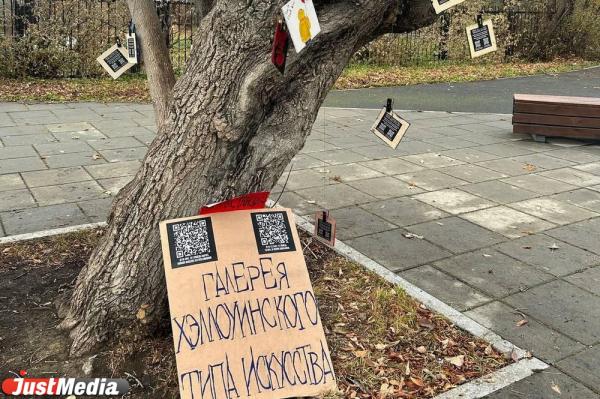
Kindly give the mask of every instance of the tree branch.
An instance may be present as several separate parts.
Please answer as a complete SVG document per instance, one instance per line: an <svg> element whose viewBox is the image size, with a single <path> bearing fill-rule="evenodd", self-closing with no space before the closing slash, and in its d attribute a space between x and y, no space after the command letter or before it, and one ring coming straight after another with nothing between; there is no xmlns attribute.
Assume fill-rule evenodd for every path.
<svg viewBox="0 0 600 399"><path fill-rule="evenodd" d="M154 105L157 125L161 126L167 117L169 109L171 105L173 87L176 81L168 49L162 32L155 5L153 0L126 0L133 20L136 25L137 32L140 38L140 44L143 56L150 92Z"/></svg>

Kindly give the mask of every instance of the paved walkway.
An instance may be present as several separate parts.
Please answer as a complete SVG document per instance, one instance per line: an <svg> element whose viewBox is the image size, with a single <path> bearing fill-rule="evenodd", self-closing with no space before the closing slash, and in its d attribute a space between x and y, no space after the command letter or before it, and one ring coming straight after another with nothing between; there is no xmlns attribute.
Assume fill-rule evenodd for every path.
<svg viewBox="0 0 600 399"><path fill-rule="evenodd" d="M555 75L541 75L519 78L502 79L478 82L462 83L427 84L398 87L335 91L330 92L325 105L335 107L380 108L387 97L395 98L396 108L409 109L421 109L434 111L512 113L512 93L545 94L600 97L600 67Z"/></svg>
<svg viewBox="0 0 600 399"><path fill-rule="evenodd" d="M325 206L338 221L339 238L412 282L549 363L554 367L494 394L492 398L597 398L600 391L600 169L600 146L574 141L554 141L543 145L511 134L510 116L497 114L457 114L437 112L403 112L403 116L414 124L396 152L388 148L368 132L377 111L324 108L304 149L293 161L293 170L280 202L307 216ZM114 194L129 181L153 136L152 109L147 105L104 105L94 103L67 105L38 105L0 104L0 235L10 235L104 220ZM557 385L563 394L559 396L551 386ZM529 323L518 328L517 323L524 319Z"/></svg>

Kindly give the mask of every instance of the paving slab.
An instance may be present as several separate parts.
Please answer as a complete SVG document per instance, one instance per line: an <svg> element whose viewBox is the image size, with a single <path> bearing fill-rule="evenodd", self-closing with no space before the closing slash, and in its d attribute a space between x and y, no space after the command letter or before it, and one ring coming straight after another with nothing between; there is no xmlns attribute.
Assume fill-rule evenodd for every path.
<svg viewBox="0 0 600 399"><path fill-rule="evenodd" d="M597 238L600 237L600 218L597 218L585 221L562 227L550 230L545 234L592 252L596 254L600 254L600 245Z"/></svg>
<svg viewBox="0 0 600 399"><path fill-rule="evenodd" d="M514 186L498 180L494 180L474 184L464 185L460 189L467 192L500 204L511 203L533 198L539 196L539 194L519 187Z"/></svg>
<svg viewBox="0 0 600 399"><path fill-rule="evenodd" d="M425 265L398 273L401 277L418 286L450 306L461 311L467 310L488 302L493 299L449 275L442 272L428 265Z"/></svg>
<svg viewBox="0 0 600 399"><path fill-rule="evenodd" d="M552 280L555 277L492 249L485 249L460 255L439 261L432 264L437 268L465 282L492 297L499 298L525 290L533 286Z"/></svg>
<svg viewBox="0 0 600 399"><path fill-rule="evenodd" d="M108 150L102 150L98 151L106 161L110 162L120 162L134 160L142 160L145 156L147 149L145 146L141 147L127 148Z"/></svg>
<svg viewBox="0 0 600 399"><path fill-rule="evenodd" d="M326 177L324 173L319 172L318 169L307 169L303 170L293 171L284 173L279 180L279 184L282 185L286 184L286 190L290 190L293 191L306 188L315 187L336 183L335 181L331 181Z"/></svg>
<svg viewBox="0 0 600 399"><path fill-rule="evenodd" d="M78 202L77 204L87 218L93 223L102 222L106 221L107 218L114 199L114 197L108 197L104 198L85 201Z"/></svg>
<svg viewBox="0 0 600 399"><path fill-rule="evenodd" d="M465 162L469 163L473 163L487 161L497 159L499 158L499 156L485 152L475 148L465 148L463 149L459 149L447 151L442 152L441 155L445 156Z"/></svg>
<svg viewBox="0 0 600 399"><path fill-rule="evenodd" d="M42 156L56 155L68 153L76 153L90 151L93 149L84 142L76 140L78 141L65 142L61 142L40 144L34 144L36 151Z"/></svg>
<svg viewBox="0 0 600 399"><path fill-rule="evenodd" d="M504 299L507 304L516 308L522 309L522 312L533 317L557 331L589 346L600 341L600 298L565 281L556 280L531 289L525 292L516 294Z"/></svg>
<svg viewBox="0 0 600 399"><path fill-rule="evenodd" d="M585 346L531 318L524 318L520 312L498 301L495 301L468 311L466 315L486 327L490 329L521 348L528 350L535 356L546 362L554 363L582 350ZM526 324L520 325L521 320L527 320Z"/></svg>
<svg viewBox="0 0 600 399"><path fill-rule="evenodd" d="M586 269L586 268L600 263L600 256L544 234L538 234L527 236L498 245L496 249L514 258L534 266L539 269L557 276L565 276Z"/></svg>
<svg viewBox="0 0 600 399"><path fill-rule="evenodd" d="M536 174L528 174L530 175L525 175L503 179L502 182L543 195L548 195L576 189L579 187L573 185L558 181Z"/></svg>
<svg viewBox="0 0 600 399"><path fill-rule="evenodd" d="M379 232L395 229L399 227L371 213L357 207L348 207L334 210L329 214L336 220L338 233L337 234L339 239L345 240Z"/></svg>
<svg viewBox="0 0 600 399"><path fill-rule="evenodd" d="M585 172L576 169L570 168L565 168L544 172L541 175L570 184L582 187L592 186L600 184L600 176Z"/></svg>
<svg viewBox="0 0 600 399"><path fill-rule="evenodd" d="M550 151L545 153L546 155L563 159L573 162L577 164L582 164L595 162L600 160L600 155L596 155L585 152L578 148L564 148Z"/></svg>
<svg viewBox="0 0 600 399"><path fill-rule="evenodd" d="M423 190L417 187L392 177L377 177L379 178L368 179L350 182L347 184L353 187L378 199L383 199L394 198L416 194L423 192Z"/></svg>
<svg viewBox="0 0 600 399"><path fill-rule="evenodd" d="M41 206L51 205L70 202L84 201L85 200L102 198L107 196L104 189L97 182L89 180L91 181L81 181L76 183L30 188L31 191L35 198L37 203Z"/></svg>
<svg viewBox="0 0 600 399"><path fill-rule="evenodd" d="M71 167L69 168L62 168L31 172L25 172L21 175L29 187L35 187L59 185L69 183L82 182L88 180L92 180L92 177L81 167Z"/></svg>
<svg viewBox="0 0 600 399"><path fill-rule="evenodd" d="M433 206L439 208L448 213L457 215L463 213L470 212L494 206L495 203L457 189L448 189L415 195L414 198Z"/></svg>
<svg viewBox="0 0 600 399"><path fill-rule="evenodd" d="M397 158L387 158L387 159L368 161L370 162L363 162L360 164L369 168L377 171L386 175L396 175L409 172L413 172L423 170L423 167L419 166L407 161Z"/></svg>
<svg viewBox="0 0 600 399"><path fill-rule="evenodd" d="M401 157L401 159L411 162L417 165L431 169L437 168L441 168L463 164L464 162L448 157L441 155L438 153L433 153L428 153L414 155L410 155Z"/></svg>
<svg viewBox="0 0 600 399"><path fill-rule="evenodd" d="M570 283L588 291L596 295L600 296L600 263L597 264L599 265L594 267L586 270L569 276L564 279L570 282Z"/></svg>
<svg viewBox="0 0 600 399"><path fill-rule="evenodd" d="M588 348L581 352L557 363L557 368L571 375L584 383L584 384L597 392L600 392L600 373L597 372L600 370L600 345L595 345L594 347Z"/></svg>
<svg viewBox="0 0 600 399"><path fill-rule="evenodd" d="M320 205L325 209L336 209L375 201L375 198L345 184L336 184L323 187L316 187L296 191L300 196L310 201L314 201Z"/></svg>
<svg viewBox="0 0 600 399"><path fill-rule="evenodd" d="M108 195L116 195L123 188L132 180L133 176L123 176L125 177L120 177L104 179L98 179L96 183L100 184L105 191L105 194L111 193Z"/></svg>
<svg viewBox="0 0 600 399"><path fill-rule="evenodd" d="M47 130L53 133L71 132L75 133L84 131L93 130L94 126L87 122L79 122L77 123L63 123L47 125ZM80 112L81 110L76 111ZM69 111L72 112L74 111Z"/></svg>
<svg viewBox="0 0 600 399"><path fill-rule="evenodd" d="M572 168L597 175L600 175L600 162L592 162L594 163L589 163L581 165L575 166Z"/></svg>
<svg viewBox="0 0 600 399"><path fill-rule="evenodd" d="M85 168L90 175L97 179L117 177L128 176L133 176L141 166L141 162L136 160L137 161L132 161L108 163L92 165L85 166Z"/></svg>
<svg viewBox="0 0 600 399"><path fill-rule="evenodd" d="M505 206L499 206L464 214L463 213L462 217L474 223L510 238L517 238L553 228L555 225L551 223Z"/></svg>
<svg viewBox="0 0 600 399"><path fill-rule="evenodd" d="M567 203L559 200L547 197L537 198L510 204L510 207L551 222L556 224L563 225L595 217L600 215L591 211Z"/></svg>
<svg viewBox="0 0 600 399"><path fill-rule="evenodd" d="M498 179L508 177L508 175L494 171L475 165L460 165L456 166L450 167L439 169L439 170L444 173L469 182L474 183Z"/></svg>
<svg viewBox="0 0 600 399"><path fill-rule="evenodd" d="M56 138L50 134L36 134L34 135L6 136L0 138L6 147L17 146L30 146L34 144L44 144L56 142Z"/></svg>
<svg viewBox="0 0 600 399"><path fill-rule="evenodd" d="M549 197L555 199L561 201L596 212L600 212L600 194L599 192L587 189L579 189L571 191L562 193Z"/></svg>
<svg viewBox="0 0 600 399"><path fill-rule="evenodd" d="M29 190L25 189L20 190L0 191L0 212L4 211L28 208L36 206L36 203Z"/></svg>
<svg viewBox="0 0 600 399"><path fill-rule="evenodd" d="M323 173L326 177L328 179L332 181L343 182L350 182L354 181L374 178L383 176L383 174L367 167L357 164L346 164L344 165L332 165L321 168L317 168L316 170Z"/></svg>
<svg viewBox="0 0 600 399"><path fill-rule="evenodd" d="M310 215L314 215L317 211L321 211L324 209L314 202L315 201L310 202L306 199L295 193L295 192L288 191L282 193L280 198L280 193L274 194L272 191L271 199L274 201L280 200L277 203L293 209L298 214L302 216Z"/></svg>
<svg viewBox="0 0 600 399"><path fill-rule="evenodd" d="M74 225L89 223L89 220L75 204L61 204L54 205L0 213L1 220L7 235L14 235L35 232L43 230L59 228Z"/></svg>
<svg viewBox="0 0 600 399"><path fill-rule="evenodd" d="M468 182L448 175L437 170L423 170L415 172L397 175L394 177L403 181L412 186L415 186L428 191L433 191L460 186L468 184Z"/></svg>
<svg viewBox="0 0 600 399"><path fill-rule="evenodd" d="M553 367L546 370L535 373L531 376L519 381L489 395L485 397L488 399L597 399L598 395L578 382Z"/></svg>
<svg viewBox="0 0 600 399"><path fill-rule="evenodd" d="M456 254L475 250L479 248L485 247L505 241L505 237L485 229L468 221L455 217L451 217L440 220L431 221L411 226L406 228L411 232L424 237L427 240Z"/></svg>
<svg viewBox="0 0 600 399"><path fill-rule="evenodd" d="M14 126L0 127L0 137L9 136L29 135L36 134L45 134L49 133L47 126L43 125L26 126L22 125Z"/></svg>
<svg viewBox="0 0 600 399"><path fill-rule="evenodd" d="M89 165L96 165L106 163L98 154L96 151L91 150L89 151L74 153L50 155L44 157L44 160L48 166L48 167L53 169Z"/></svg>
<svg viewBox="0 0 600 399"><path fill-rule="evenodd" d="M28 157L34 157L39 156L31 145L27 145L25 146L12 146L8 147L0 148L0 160L6 159L10 159Z"/></svg>
<svg viewBox="0 0 600 399"><path fill-rule="evenodd" d="M450 256L451 253L438 247L425 240L415 239L409 239L405 237L406 231L402 229L399 229L365 236L354 239L347 240L348 245L395 272L405 270Z"/></svg>
<svg viewBox="0 0 600 399"><path fill-rule="evenodd" d="M14 190L22 189L26 188L25 184L19 174L0 174L0 192Z"/></svg>
<svg viewBox="0 0 600 399"><path fill-rule="evenodd" d="M407 226L442 218L448 216L448 214L436 208L408 197L403 197L373 202L363 205L362 208L398 226Z"/></svg>
<svg viewBox="0 0 600 399"><path fill-rule="evenodd" d="M486 168L511 176L515 176L522 175L535 172L532 170L528 170L527 165L510 158L501 158L503 159L498 159L487 161L477 163L477 165Z"/></svg>
<svg viewBox="0 0 600 399"><path fill-rule="evenodd" d="M447 149L443 147L439 146L433 144L415 140L416 141L405 141L401 142L397 149L397 150L401 151L405 154L411 154L438 153Z"/></svg>
<svg viewBox="0 0 600 399"><path fill-rule="evenodd" d="M380 145L369 145L371 146L358 147L354 147L349 150L353 152L366 157L369 159L374 160L386 158L395 157L402 155L407 155L407 153L403 151L399 150L395 150L391 148L387 147L383 147Z"/></svg>
<svg viewBox="0 0 600 399"><path fill-rule="evenodd" d="M561 159L547 155L543 153L537 153L535 154L530 154L522 156L513 157L512 159L525 164L530 165L538 169L556 169L576 165L576 163L567 160Z"/></svg>
<svg viewBox="0 0 600 399"><path fill-rule="evenodd" d="M96 150L105 150L124 149L140 147L140 141L133 137L119 137L117 138L108 139L92 140L88 140L87 144Z"/></svg>
<svg viewBox="0 0 600 399"><path fill-rule="evenodd" d="M24 158L20 158L0 160L0 174L6 174L18 172L23 172L37 170L43 170L48 168L42 161L39 157L26 157Z"/></svg>

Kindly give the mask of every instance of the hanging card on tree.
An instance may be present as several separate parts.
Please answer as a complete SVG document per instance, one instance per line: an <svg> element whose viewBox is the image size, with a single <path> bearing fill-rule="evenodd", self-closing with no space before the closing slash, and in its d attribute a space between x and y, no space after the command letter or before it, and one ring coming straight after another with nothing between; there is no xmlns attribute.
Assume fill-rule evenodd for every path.
<svg viewBox="0 0 600 399"><path fill-rule="evenodd" d="M100 64L109 74L113 79L117 79L119 77L125 72L135 65L135 64L129 61L129 54L127 49L118 43L111 47L96 59Z"/></svg>
<svg viewBox="0 0 600 399"><path fill-rule="evenodd" d="M271 58L272 62L279 71L283 74L285 70L289 45L289 34L284 23L280 21L276 24L276 28L273 43Z"/></svg>
<svg viewBox="0 0 600 399"><path fill-rule="evenodd" d="M321 31L314 5L312 0L291 0L282 7L282 12L285 19L289 34L294 44L296 52L300 53L312 39L318 35Z"/></svg>
<svg viewBox="0 0 600 399"><path fill-rule="evenodd" d="M331 246L335 246L336 234L336 223L335 219L331 218L328 211L322 211L316 213L315 218L315 236Z"/></svg>
<svg viewBox="0 0 600 399"><path fill-rule="evenodd" d="M490 20L483 21L479 16L477 24L471 25L466 28L469 45L470 49L471 57L474 58L488 54L497 50L497 44L492 21Z"/></svg>
<svg viewBox="0 0 600 399"><path fill-rule="evenodd" d="M392 109L392 100L388 99L387 106L382 109L375 122L371 130L373 133L387 144L394 149L396 149L410 126L410 123L396 115Z"/></svg>
<svg viewBox="0 0 600 399"><path fill-rule="evenodd" d="M433 6L437 14L439 14L448 9L452 7L465 1L466 0L432 0Z"/></svg>

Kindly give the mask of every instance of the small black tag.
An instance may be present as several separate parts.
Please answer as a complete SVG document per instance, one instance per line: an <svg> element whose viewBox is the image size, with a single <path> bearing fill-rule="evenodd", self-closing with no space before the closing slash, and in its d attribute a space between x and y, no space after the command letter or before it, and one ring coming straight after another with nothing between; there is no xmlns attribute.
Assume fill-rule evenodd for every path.
<svg viewBox="0 0 600 399"><path fill-rule="evenodd" d="M261 255L270 253L295 251L296 249L288 218L286 212L262 212L258 213L252 213L251 216L258 252Z"/></svg>
<svg viewBox="0 0 600 399"><path fill-rule="evenodd" d="M167 224L167 234L172 268L176 268L204 263L218 260L213 231L211 218L202 218L200 219L194 219L181 222Z"/></svg>
<svg viewBox="0 0 600 399"><path fill-rule="evenodd" d="M332 240L333 228L332 224L322 219L319 219L317 225L317 236L327 241L331 241Z"/></svg>
<svg viewBox="0 0 600 399"><path fill-rule="evenodd" d="M486 24L481 26L471 30L471 35L473 43L474 50L477 52L484 50L493 46L489 28Z"/></svg>

